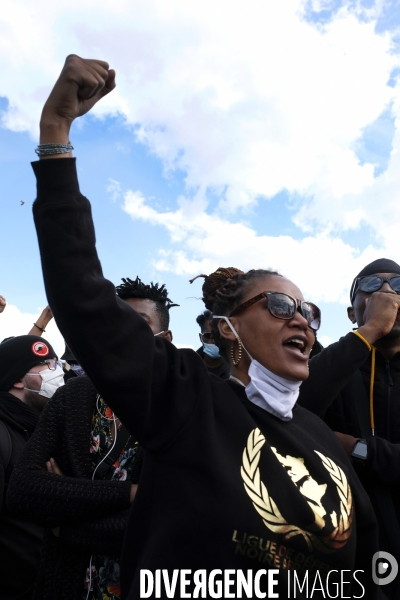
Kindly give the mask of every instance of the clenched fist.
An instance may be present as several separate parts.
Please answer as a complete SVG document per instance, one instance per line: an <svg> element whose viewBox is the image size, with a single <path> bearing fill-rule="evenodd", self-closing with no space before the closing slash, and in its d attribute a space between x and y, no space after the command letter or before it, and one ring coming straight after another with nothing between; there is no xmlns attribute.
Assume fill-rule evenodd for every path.
<svg viewBox="0 0 400 600"><path fill-rule="evenodd" d="M0 313L2 313L3 312L5 308L7 303L6 304L6 299L2 296L0 294Z"/></svg>
<svg viewBox="0 0 400 600"><path fill-rule="evenodd" d="M74 119L85 114L102 98L115 88L115 71L109 68L108 63L99 60L83 59L75 55L69 55L59 77L44 106L42 113L40 124L41 135L40 144L51 143L68 143L70 127ZM56 155L62 157L67 155Z"/></svg>
<svg viewBox="0 0 400 600"><path fill-rule="evenodd" d="M400 302L400 295L394 293L378 292L373 293L370 297L365 299L364 304L364 312L362 316L359 315L357 321L360 326L358 330L361 335L371 344L373 344L391 332L393 328L399 320ZM359 311L363 308L361 304ZM397 324L400 329L400 323Z"/></svg>

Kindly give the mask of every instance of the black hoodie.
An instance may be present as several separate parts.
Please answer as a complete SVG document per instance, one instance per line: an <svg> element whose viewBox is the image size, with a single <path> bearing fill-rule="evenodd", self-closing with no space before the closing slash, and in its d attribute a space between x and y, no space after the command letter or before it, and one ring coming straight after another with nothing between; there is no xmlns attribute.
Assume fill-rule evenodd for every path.
<svg viewBox="0 0 400 600"><path fill-rule="evenodd" d="M366 344L355 333L349 333L337 342L327 347L310 361L310 374L308 380L301 385L299 403L323 418L332 430L368 440L368 456L365 462L355 461L354 465L364 486L370 497L378 519L381 550L387 550L400 559L399 549L400 541L399 527L400 517L400 353L396 353L391 359L386 360L378 350L374 356ZM370 423L370 411L371 379L373 384L372 389L373 411L375 419L375 436L372 435ZM392 516L388 518L389 510Z"/></svg>
<svg viewBox="0 0 400 600"><path fill-rule="evenodd" d="M35 428L39 417L38 413L11 394L4 392L0 392L0 419L7 428L10 436L12 448L11 456L6 469L4 480L4 487L0 490L3 501L0 516L0 557L1 573L6 574L0 580L0 599L5 600L24 600L30 598L36 578L43 532L41 528L29 520L10 514L7 509L6 502L7 487L13 468ZM1 462L5 462L4 456Z"/></svg>
<svg viewBox="0 0 400 600"><path fill-rule="evenodd" d="M323 579L328 569L360 569L368 599L376 598L370 575L371 556L377 550L376 527L370 503L337 439L320 419L302 407L295 407L292 421L284 422L248 401L242 387L210 375L196 353L187 349L179 349L163 338L155 337L145 320L115 295L115 287L104 278L95 247L95 237L89 201L80 194L74 158L33 163L38 182L38 196L34 209L47 296L58 325L68 344L98 390L146 451L137 495L131 513L122 559L122 596L130 600L139 597L140 570L174 569L205 570L209 573L214 569L253 570L279 568L280 598L285 597L288 568L295 568L301 573L319 571ZM355 584L354 595L361 595L362 590ZM266 578L262 578L262 586L265 591ZM161 598L167 597L162 587Z"/></svg>

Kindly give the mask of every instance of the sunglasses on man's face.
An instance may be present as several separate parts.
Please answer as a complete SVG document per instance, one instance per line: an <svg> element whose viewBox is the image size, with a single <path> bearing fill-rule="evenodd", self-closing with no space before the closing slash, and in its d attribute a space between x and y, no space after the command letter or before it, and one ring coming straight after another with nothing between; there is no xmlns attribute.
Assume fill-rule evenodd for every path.
<svg viewBox="0 0 400 600"><path fill-rule="evenodd" d="M210 332L207 332L203 333L199 333L199 336L202 343L204 342L205 343L213 344L214 342L213 334Z"/></svg>
<svg viewBox="0 0 400 600"><path fill-rule="evenodd" d="M378 291L382 287L385 282L387 282L393 291L400 295L400 276L394 276L390 278L386 278L373 275L371 276L366 276L358 278L355 283L354 290L352 296L352 300L353 300L358 290L362 291L366 293L372 293Z"/></svg>
<svg viewBox="0 0 400 600"><path fill-rule="evenodd" d="M229 317L236 316L260 300L266 298L267 300L267 307L271 315L279 319L288 320L292 319L295 315L297 310L306 319L310 328L316 331L320 328L321 320L321 312L319 308L312 303L296 299L283 293L265 291L250 299L239 306L229 315Z"/></svg>

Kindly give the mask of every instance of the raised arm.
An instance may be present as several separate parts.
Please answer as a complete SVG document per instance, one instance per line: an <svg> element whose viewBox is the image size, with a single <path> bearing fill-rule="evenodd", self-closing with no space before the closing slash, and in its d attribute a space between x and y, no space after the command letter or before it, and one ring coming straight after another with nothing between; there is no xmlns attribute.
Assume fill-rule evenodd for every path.
<svg viewBox="0 0 400 600"><path fill-rule="evenodd" d="M57 155L55 160L48 157L33 164L37 180L37 199L34 205L34 216L38 237L47 296L58 326L68 345L99 391L125 425L147 449L156 449L166 444L182 430L200 395L206 372L199 357L192 351L178 351L168 340L155 337L145 320L128 305L117 297L114 285L104 278L95 247L95 235L89 202L80 192L76 172L75 161L66 154ZM86 112L115 85L115 74L106 63L99 61L87 61L74 56L69 58L43 110L41 122L41 143L65 143L69 142L69 129L73 119Z"/></svg>
<svg viewBox="0 0 400 600"><path fill-rule="evenodd" d="M299 404L322 418L329 407L359 368L368 358L370 351L367 345L356 335L349 333L338 341L325 348L310 360L309 367L309 377L300 386Z"/></svg>
<svg viewBox="0 0 400 600"><path fill-rule="evenodd" d="M46 306L36 321L31 329L28 333L28 335L37 335L41 336L45 331L45 329L53 317L52 311L49 306Z"/></svg>
<svg viewBox="0 0 400 600"><path fill-rule="evenodd" d="M322 417L330 405L348 383L354 374L369 357L372 346L391 331L399 310L400 299L398 295L376 292L367 299L364 317L364 323L356 332L352 332L343 337L336 343L332 344L310 360L309 367L309 378L303 382L300 388L299 404Z"/></svg>
<svg viewBox="0 0 400 600"><path fill-rule="evenodd" d="M115 71L110 69L108 64L104 61L82 59L75 55L69 55L66 60L64 67L43 109L40 124L40 145L46 145L51 144L66 145L70 144L70 129L73 121L91 110L96 103L115 88ZM72 157L72 152L56 152L57 148L42 148L41 159L57 159L68 158Z"/></svg>

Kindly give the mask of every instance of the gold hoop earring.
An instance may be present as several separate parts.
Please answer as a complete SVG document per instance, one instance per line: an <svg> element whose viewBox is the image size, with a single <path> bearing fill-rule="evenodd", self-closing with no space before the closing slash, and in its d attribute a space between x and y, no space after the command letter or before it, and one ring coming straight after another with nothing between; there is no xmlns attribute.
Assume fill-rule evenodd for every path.
<svg viewBox="0 0 400 600"><path fill-rule="evenodd" d="M242 356L242 349L243 347L240 338L236 338L236 339L238 346L238 355L237 360L235 360L234 351L234 342L232 343L231 350L231 357L233 365L236 366L240 363Z"/></svg>

